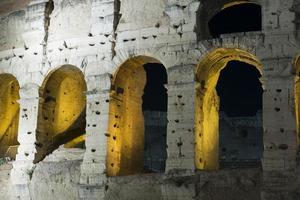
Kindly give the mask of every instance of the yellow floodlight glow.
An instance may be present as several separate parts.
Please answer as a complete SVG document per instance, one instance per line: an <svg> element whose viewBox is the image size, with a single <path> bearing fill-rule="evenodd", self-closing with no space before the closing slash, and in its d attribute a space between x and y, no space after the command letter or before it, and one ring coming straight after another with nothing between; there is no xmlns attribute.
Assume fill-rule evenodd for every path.
<svg viewBox="0 0 300 200"><path fill-rule="evenodd" d="M196 169L207 170L217 170L219 167L219 98L215 89L218 81L221 70L226 67L227 63L234 60L237 61L244 62L256 67L262 75L262 66L255 56L245 51L238 49L233 49L219 48L211 52L197 65L196 72L196 77L197 85L196 83L195 116L195 163Z"/></svg>
<svg viewBox="0 0 300 200"><path fill-rule="evenodd" d="M5 157L11 146L18 146L17 136L18 132L19 112L19 103L17 102L19 99L19 91L20 87L16 78L9 74L0 74L0 131L0 157ZM9 153L9 157L15 158L16 151L12 151L15 153Z"/></svg>
<svg viewBox="0 0 300 200"><path fill-rule="evenodd" d="M130 58L119 67L114 77L110 94L109 121L107 137L107 160L106 158L107 175L111 176L128 175L136 173L140 173L143 171L144 137L144 118L142 110L142 98L146 81L146 73L143 67L144 64L149 63L160 63L157 60L150 57L143 56L139 56L134 58Z"/></svg>
<svg viewBox="0 0 300 200"><path fill-rule="evenodd" d="M76 138L85 134L85 130L86 92L86 84L82 72L76 67L69 65L65 65L50 73L45 80L40 90L40 94L41 98L40 102L38 122L37 147L38 150L36 155L35 162L40 161L45 156L53 151L60 145L70 142L66 147L73 147L72 145L76 143ZM80 138L84 140L84 137Z"/></svg>

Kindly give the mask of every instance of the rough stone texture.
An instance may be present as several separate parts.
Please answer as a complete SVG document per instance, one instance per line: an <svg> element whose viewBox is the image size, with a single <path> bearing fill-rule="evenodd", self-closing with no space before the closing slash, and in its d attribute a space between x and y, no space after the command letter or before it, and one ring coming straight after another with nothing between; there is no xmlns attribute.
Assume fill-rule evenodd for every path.
<svg viewBox="0 0 300 200"><path fill-rule="evenodd" d="M200 174L199 180L197 187L197 191L198 193L196 199L201 199L220 200L226 198L234 200L242 199L245 200L260 200L261 180L261 172L257 168L253 170L242 170L238 171L234 170L225 170L221 172L217 173L205 174ZM246 195L239 195L241 194L248 194Z"/></svg>
<svg viewBox="0 0 300 200"><path fill-rule="evenodd" d="M10 178L10 174L12 167L12 165L10 164L2 164L0 167L0 185L1 183L0 192L0 199L10 199L11 189Z"/></svg>
<svg viewBox="0 0 300 200"><path fill-rule="evenodd" d="M54 1L54 9L51 14L51 18L50 23L48 41L50 42L63 41L78 38L85 37L88 35L91 24L90 25L91 9L91 0L61 0L59 1Z"/></svg>
<svg viewBox="0 0 300 200"><path fill-rule="evenodd" d="M41 199L50 200L56 199L59 200L67 199L74 200L78 199L78 190L79 186L78 185L80 177L80 165L82 161L84 151L80 150L68 150L61 148L51 154L47 157L43 161L36 165L31 175L32 176L30 182L29 187L32 199L37 200Z"/></svg>
<svg viewBox="0 0 300 200"><path fill-rule="evenodd" d="M161 187L163 180L161 175L154 175L148 174L150 175L135 175L128 177L114 177L109 179L106 186L106 194L104 199L117 199L127 200L134 199L148 200L155 199L162 199L162 194ZM128 191L132 191L133 192L128 192Z"/></svg>
<svg viewBox="0 0 300 200"><path fill-rule="evenodd" d="M299 0L250 0L262 6L262 31L257 32L229 34L213 39L206 28L209 18L219 11L226 3L235 2L231 0L157 0L153 1L143 0L32 0L27 5L27 1L1 1L0 6L0 73L9 73L16 77L20 86L20 112L18 134L19 149L11 173L11 199L109 199L158 199L221 199L226 195L232 195L229 199L245 198L266 200L299 199L299 174L297 170L299 119L294 90L300 64L296 62L299 51ZM107 137L110 133L110 94L113 87L112 80L117 77L119 69L128 59L137 67L149 62L161 63L166 67L168 74L168 109L166 174L146 175L138 175L127 177L107 177L107 156L108 152ZM263 107L264 149L262 161L262 172L244 171L222 171L198 173L197 169L203 169L198 150L201 134L208 135L200 127L198 119L211 119L206 116L212 116L216 126L218 122L217 102L212 100L207 104L206 111L216 111L211 115L204 111L205 118L198 118L200 106L195 104L210 85L206 80L213 80L222 68L222 64L234 59L256 65L262 73L263 95ZM86 135L84 156L71 153L71 160L60 159L70 155L66 152L58 156L37 164L33 163L38 149L36 142L38 131L39 106L42 101L41 89L46 77L56 69L65 65L72 65L82 71L87 85L86 98ZM0 182L7 186L8 177L1 177ZM219 136L215 125L210 131ZM206 96L217 101L217 96L211 94ZM8 195L8 185L3 194ZM135 80L131 77L125 78L129 80Z"/></svg>
<svg viewBox="0 0 300 200"><path fill-rule="evenodd" d="M143 200L160 199L189 199L202 200L206 199L213 200L222 200L225 194L227 199L260 200L260 192L262 185L261 169L249 169L247 170L224 170L221 172L201 172L194 174L187 174L180 172L169 174L150 174L115 177L108 178L105 184L105 191L103 199L118 199L122 200L139 199ZM38 163L30 175L31 177L29 185L31 198L35 200L43 199L50 200L55 199L60 200L67 199L74 200L78 199L79 189L80 165L82 161L84 150L68 149L61 147L48 156L42 162ZM2 167L1 175L10 171ZM10 176L6 175L5 181ZM241 194L247 194L242 197ZM91 190L94 188L86 188ZM295 191L293 195L297 194Z"/></svg>

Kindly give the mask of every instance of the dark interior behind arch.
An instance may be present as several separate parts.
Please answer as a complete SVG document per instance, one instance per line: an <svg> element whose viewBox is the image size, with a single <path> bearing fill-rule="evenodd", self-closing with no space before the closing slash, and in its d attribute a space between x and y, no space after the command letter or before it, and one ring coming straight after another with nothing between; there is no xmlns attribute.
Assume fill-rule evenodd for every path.
<svg viewBox="0 0 300 200"><path fill-rule="evenodd" d="M239 4L228 7L223 9L211 18L208 23L209 31L212 37L218 37L222 34L245 32L258 31L262 30L262 21L261 6L257 4L251 3L242 3L244 4Z"/></svg>
<svg viewBox="0 0 300 200"><path fill-rule="evenodd" d="M259 79L261 76L260 72L253 66L243 62L235 61L230 61L225 68L221 71L219 79L216 88L221 100L220 103L220 110L226 113L230 117L239 117L252 116L256 115L258 111L262 110L262 94L263 92L262 85Z"/></svg>
<svg viewBox="0 0 300 200"><path fill-rule="evenodd" d="M164 85L167 84L167 73L165 68L163 64L157 63L148 63L143 66L146 73L146 84L144 88L144 93L142 99L142 108L144 117L145 127L144 165L144 170L150 172L165 172L165 164L167 156L166 145L167 121L167 111L168 99L167 90Z"/></svg>
<svg viewBox="0 0 300 200"><path fill-rule="evenodd" d="M154 111L162 111L166 112L167 110L167 94L166 89L163 85L167 84L167 73L165 67L161 64L152 63L148 63L144 65L144 69L146 73L146 77L147 81L144 89L143 100L143 110Z"/></svg>
<svg viewBox="0 0 300 200"><path fill-rule="evenodd" d="M219 158L221 168L238 168L259 167L262 156L263 148L263 138L262 115L262 100L263 92L262 85L259 79L261 76L260 72L253 66L243 62L235 61L230 61L225 68L221 71L216 88L218 95L220 98L219 126L220 134L220 147Z"/></svg>

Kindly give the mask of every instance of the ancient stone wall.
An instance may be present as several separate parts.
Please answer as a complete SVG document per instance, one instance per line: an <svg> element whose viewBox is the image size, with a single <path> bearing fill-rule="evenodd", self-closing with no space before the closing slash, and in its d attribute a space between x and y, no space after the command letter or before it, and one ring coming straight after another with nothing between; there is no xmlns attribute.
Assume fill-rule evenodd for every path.
<svg viewBox="0 0 300 200"><path fill-rule="evenodd" d="M262 114L260 110L257 114L251 117L230 117L224 112L220 112L220 144L219 154L222 161L225 167L238 167L238 166L243 167L259 165L260 160L262 156L263 150L263 139Z"/></svg>
<svg viewBox="0 0 300 200"><path fill-rule="evenodd" d="M254 32L225 34L213 39L207 24L211 17L221 10L236 4L246 3L232 0L157 0L153 1L145 0L32 0L28 3L8 1L0 4L0 73L10 74L15 77L19 84L20 105L18 131L18 151L10 175L9 190L4 194L3 199L40 199L44 196L54 195L56 199L147 199L146 192L154 199L222 199L223 195L240 194L229 199L237 199L243 196L250 199L274 200L299 198L299 176L297 160L299 147L298 90L294 90L298 81L299 65L297 58L299 51L298 23L299 13L299 2L295 0L255 0L247 2L260 5L262 13L262 30ZM263 87L263 153L261 169L247 171L223 171L218 168L218 148L219 128L218 98L214 89L221 70L232 60L245 62L256 67L262 75L261 80ZM76 162L68 162L60 160L48 164L46 159L40 163L35 163L39 150L38 135L42 124L40 120L41 106L47 100L43 98L43 84L48 76L65 66L72 66L82 73L87 88L81 95L85 96L86 104L85 149ZM115 156L113 160L135 167L133 162L142 163L142 157L132 159L136 149L142 156L143 134L141 107L141 93L145 80L141 75L137 77L136 73L143 74L141 67L148 63L159 63L164 65L168 74L168 82L166 86L168 93L167 156L165 172L153 175L139 174L143 171L130 168L130 177L108 177L109 169L118 166L108 162L112 151ZM124 97L119 98L122 91L115 82L119 74L121 78L119 82L124 85ZM140 134L133 130L131 126L138 127ZM53 188L43 187L53 182ZM116 133L124 139L113 138ZM116 115L118 107L122 108L120 114ZM43 172L53 175L44 177ZM129 113L138 113L136 118ZM123 130L131 134L122 135ZM122 129L119 133L114 128ZM67 184L63 179L70 180ZM119 71L124 71L125 77Z"/></svg>

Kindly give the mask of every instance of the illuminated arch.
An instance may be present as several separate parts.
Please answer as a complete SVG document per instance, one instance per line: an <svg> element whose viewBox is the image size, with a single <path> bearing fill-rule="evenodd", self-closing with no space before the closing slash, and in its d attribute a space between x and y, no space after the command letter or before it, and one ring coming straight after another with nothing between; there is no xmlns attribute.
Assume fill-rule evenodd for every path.
<svg viewBox="0 0 300 200"><path fill-rule="evenodd" d="M222 10L229 8L233 6L243 5L247 4L260 6L259 5L258 3L257 5L257 3L244 0L237 0L235 1L234 1L224 4L221 9Z"/></svg>
<svg viewBox="0 0 300 200"><path fill-rule="evenodd" d="M122 64L120 66L116 72L112 81L112 87L110 93L109 123L108 132L107 158L106 163L108 176L128 175L143 172L143 167L144 163L143 159L145 138L144 137L145 125L142 106L142 98L147 80L146 79L146 72L143 66L148 63L153 63L160 64L160 62L153 58L145 56L137 56L139 57L130 58Z"/></svg>
<svg viewBox="0 0 300 200"><path fill-rule="evenodd" d="M294 89L295 95L295 106L296 122L297 128L296 126L297 132L297 140L298 148L300 145L300 115L299 117L300 109L300 56L298 56L295 61L295 72L296 70L295 83Z"/></svg>
<svg viewBox="0 0 300 200"><path fill-rule="evenodd" d="M15 158L17 151L18 144L17 137L18 132L19 112L19 105L18 101L20 97L19 96L19 88L20 90L19 84L16 78L9 74L0 74L0 157L9 157L13 159Z"/></svg>
<svg viewBox="0 0 300 200"><path fill-rule="evenodd" d="M238 49L230 49L220 48L211 52L197 65L196 72L196 88L195 111L195 164L197 169L215 170L219 168L219 112L218 114L219 106L219 98L215 89L221 70L231 61L238 61L247 63L257 68L262 75L262 66L255 56L245 51Z"/></svg>
<svg viewBox="0 0 300 200"><path fill-rule="evenodd" d="M37 148L37 153L35 158L35 162L38 162L62 144L66 144L65 147L75 147L82 146L84 142L85 127L86 123L85 119L86 111L86 94L87 87L85 82L83 73L76 67L69 65L65 65L49 73L40 89L40 99L37 134L37 140L36 144Z"/></svg>

